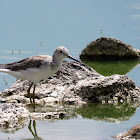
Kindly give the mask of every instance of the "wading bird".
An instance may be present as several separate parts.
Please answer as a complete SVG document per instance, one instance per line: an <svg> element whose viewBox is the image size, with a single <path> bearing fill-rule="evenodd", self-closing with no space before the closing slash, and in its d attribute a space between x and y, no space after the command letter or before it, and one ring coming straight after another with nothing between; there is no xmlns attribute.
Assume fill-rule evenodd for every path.
<svg viewBox="0 0 140 140"><path fill-rule="evenodd" d="M72 57L68 54L68 50L64 47L62 46L60 46L56 48L53 54L53 56L46 55L42 55L34 56L23 59L22 60L11 63L5 64L0 64L0 72L3 72L13 76L17 78L17 79L26 80L30 81L31 83L27 91L27 93L30 99L30 103L33 104L33 108L35 111L35 88L37 83L44 79L48 78L52 76L58 71L59 71L62 65L62 63L63 59L68 58L72 59L78 62L80 62ZM30 92L32 85L33 87L33 101L32 101Z"/></svg>

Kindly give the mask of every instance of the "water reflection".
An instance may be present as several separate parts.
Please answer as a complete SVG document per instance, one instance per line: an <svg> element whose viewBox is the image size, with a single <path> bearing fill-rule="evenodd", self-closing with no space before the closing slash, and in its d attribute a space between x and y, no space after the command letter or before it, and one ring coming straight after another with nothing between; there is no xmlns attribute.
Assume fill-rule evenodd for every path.
<svg viewBox="0 0 140 140"><path fill-rule="evenodd" d="M130 117L134 115L136 109L139 105L139 103L135 102L136 103L130 102L126 103L115 104L117 105L113 104L86 104L81 107L82 108L77 109L77 113L80 115L84 118L96 120L98 120L110 122L115 122L115 123L128 120Z"/></svg>
<svg viewBox="0 0 140 140"><path fill-rule="evenodd" d="M131 118L135 113L136 109L139 105L139 103L137 102L125 102L127 103L113 104L93 104L75 105L68 105L58 104L46 106L45 105L42 107L37 106L37 112L41 114L41 111L42 112L53 114L53 116L49 118L48 117L43 119L42 120L41 115L38 117L40 119L35 118L29 121L28 128L29 131L33 136L32 140L42 140L37 134L36 124L35 120L47 122L53 122L58 121L63 119L66 120L70 119L75 118L78 116L82 116L83 118L101 121L109 122L113 122L117 123L123 121L125 121ZM17 124L13 125L15 127L11 128L3 127L0 126L0 131L4 132L5 133L14 133L20 129L22 129L25 127L27 120L22 120L22 123L20 120ZM51 112L64 112L66 113L62 116L58 116L57 113L55 117L54 114ZM27 140L31 140L32 139L25 139Z"/></svg>
<svg viewBox="0 0 140 140"><path fill-rule="evenodd" d="M113 61L96 61L84 59L83 61L82 59L83 62L93 68L99 73L105 76L108 76L114 74L119 74L123 75L127 73L133 69L139 64L140 64L140 61L138 60L129 60Z"/></svg>
<svg viewBox="0 0 140 140"><path fill-rule="evenodd" d="M42 138L37 135L36 124L35 120L32 121L31 119L29 122L28 128L31 133L33 137L34 138L22 139L25 140L44 140ZM33 126L33 130L31 125L31 123ZM33 123L32 124L32 122L33 122Z"/></svg>
<svg viewBox="0 0 140 140"><path fill-rule="evenodd" d="M56 119L58 120L63 119L68 119L75 118L80 115L81 116L84 118L89 119L104 121L109 122L119 122L128 120L132 116L134 115L136 109L139 105L139 103L137 102L123 102L125 103L111 104L92 103L81 105L68 105L58 104L54 106L49 106L39 107L39 106L36 108L37 112L58 112L62 111L67 113L61 118ZM48 120L51 121L55 121L53 120Z"/></svg>
<svg viewBox="0 0 140 140"><path fill-rule="evenodd" d="M61 104L57 104L51 103L53 104L42 105L44 106L40 105L36 105L36 111L34 112L39 113L43 113L50 112L50 114L57 112L58 112L60 113L56 113L56 115L53 115L55 116L49 118L45 118L45 120L50 121L48 122L53 122L58 120L62 120L64 119L66 120L77 117L77 113L76 110L81 107L83 106L81 105L77 105L79 104L75 105ZM32 110L32 106L30 105L28 105L27 108L30 112L34 111ZM63 113L60 112L65 112L65 113L66 114L62 115ZM40 118L38 119L39 121L40 119ZM42 119L43 121L43 118L41 118Z"/></svg>

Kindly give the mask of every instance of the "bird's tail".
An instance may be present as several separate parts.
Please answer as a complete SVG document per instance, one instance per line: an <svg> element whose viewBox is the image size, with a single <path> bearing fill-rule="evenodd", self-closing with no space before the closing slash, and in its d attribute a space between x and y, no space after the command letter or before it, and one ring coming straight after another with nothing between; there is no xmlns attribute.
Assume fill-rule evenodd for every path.
<svg viewBox="0 0 140 140"><path fill-rule="evenodd" d="M9 70L7 69L0 69L0 72L9 73Z"/></svg>

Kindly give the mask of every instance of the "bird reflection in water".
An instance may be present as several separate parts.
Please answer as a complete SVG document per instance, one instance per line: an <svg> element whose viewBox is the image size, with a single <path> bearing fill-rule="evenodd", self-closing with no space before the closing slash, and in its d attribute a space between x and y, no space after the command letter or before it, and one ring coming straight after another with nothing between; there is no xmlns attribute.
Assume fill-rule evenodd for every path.
<svg viewBox="0 0 140 140"><path fill-rule="evenodd" d="M28 126L29 131L30 131L34 138L24 139L25 140L44 140L38 136L37 133L36 128L36 124L35 120L32 121L31 119ZM31 124L33 125L33 129L35 130L32 130ZM32 122L33 122L33 123L32 124Z"/></svg>

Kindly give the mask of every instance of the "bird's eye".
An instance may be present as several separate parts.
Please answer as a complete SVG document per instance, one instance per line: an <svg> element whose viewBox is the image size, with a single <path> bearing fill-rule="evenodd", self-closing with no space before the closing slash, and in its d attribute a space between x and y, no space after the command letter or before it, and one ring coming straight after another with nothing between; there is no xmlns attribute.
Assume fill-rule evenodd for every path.
<svg viewBox="0 0 140 140"><path fill-rule="evenodd" d="M59 52L62 53L62 51Z"/></svg>

